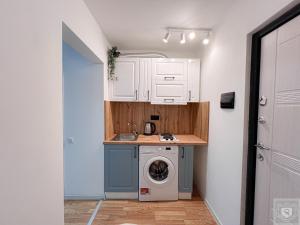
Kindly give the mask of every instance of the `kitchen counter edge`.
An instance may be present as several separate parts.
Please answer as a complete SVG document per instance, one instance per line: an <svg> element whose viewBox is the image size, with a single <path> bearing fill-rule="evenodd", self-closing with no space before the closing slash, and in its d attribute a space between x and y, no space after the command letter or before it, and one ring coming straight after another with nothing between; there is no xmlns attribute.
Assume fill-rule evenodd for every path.
<svg viewBox="0 0 300 225"><path fill-rule="evenodd" d="M113 141L114 136L103 142L103 144L108 144L125 145L123 144L132 145L190 145L199 146L203 145L204 146L208 144L207 142L198 137L194 135L175 135L178 140L179 141L169 142L163 142L159 140L159 135L150 135L152 136L139 135L138 139L135 141Z"/></svg>

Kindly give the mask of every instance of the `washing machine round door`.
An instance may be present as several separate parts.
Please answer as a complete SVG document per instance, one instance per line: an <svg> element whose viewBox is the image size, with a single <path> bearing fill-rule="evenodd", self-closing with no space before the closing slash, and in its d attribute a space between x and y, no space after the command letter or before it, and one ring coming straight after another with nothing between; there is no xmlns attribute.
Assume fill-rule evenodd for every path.
<svg viewBox="0 0 300 225"><path fill-rule="evenodd" d="M151 158L145 165L144 170L144 177L150 185L161 186L165 186L169 184L173 179L175 175L175 168L173 164L170 160L166 158L161 156Z"/></svg>

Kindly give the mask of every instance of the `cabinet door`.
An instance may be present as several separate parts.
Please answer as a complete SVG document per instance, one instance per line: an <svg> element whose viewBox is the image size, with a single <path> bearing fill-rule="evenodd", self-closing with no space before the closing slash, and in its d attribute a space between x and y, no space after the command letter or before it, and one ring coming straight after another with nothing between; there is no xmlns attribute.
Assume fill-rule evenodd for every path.
<svg viewBox="0 0 300 225"><path fill-rule="evenodd" d="M183 146L179 148L179 192L187 192L191 193L193 189L193 146Z"/></svg>
<svg viewBox="0 0 300 225"><path fill-rule="evenodd" d="M152 73L154 77L154 79L158 79L161 80L161 79L170 81L175 80L187 80L187 60L185 59L171 59L159 58L157 59L153 59L152 62Z"/></svg>
<svg viewBox="0 0 300 225"><path fill-rule="evenodd" d="M139 101L149 102L151 99L151 59L145 59L141 58L140 60L140 64L139 83Z"/></svg>
<svg viewBox="0 0 300 225"><path fill-rule="evenodd" d="M188 102L199 102L200 86L200 60L198 59L189 59L188 62Z"/></svg>
<svg viewBox="0 0 300 225"><path fill-rule="evenodd" d="M116 79L112 81L109 82L110 100L113 101L137 101L138 99L139 74L139 59L137 58L119 58L116 60L116 64L115 71Z"/></svg>
<svg viewBox="0 0 300 225"><path fill-rule="evenodd" d="M185 82L179 81L165 81L153 80L152 87L152 95L151 102L154 104L185 104L187 103L186 98L187 86Z"/></svg>
<svg viewBox="0 0 300 225"><path fill-rule="evenodd" d="M105 192L138 192L138 147L129 145L105 145L104 159L105 171L104 170L105 178Z"/></svg>
<svg viewBox="0 0 300 225"><path fill-rule="evenodd" d="M187 100L187 59L152 59L152 97L151 102L155 104L186 104Z"/></svg>

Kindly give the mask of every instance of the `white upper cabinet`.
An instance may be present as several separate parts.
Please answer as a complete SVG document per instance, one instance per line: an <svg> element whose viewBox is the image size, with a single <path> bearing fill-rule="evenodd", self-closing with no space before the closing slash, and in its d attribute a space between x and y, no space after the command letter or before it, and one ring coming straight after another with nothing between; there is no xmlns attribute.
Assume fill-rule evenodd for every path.
<svg viewBox="0 0 300 225"><path fill-rule="evenodd" d="M174 81L175 80L187 80L187 60L185 59L174 59L162 58L158 58L156 59L152 59L152 71L153 79L156 80Z"/></svg>
<svg viewBox="0 0 300 225"><path fill-rule="evenodd" d="M130 102L134 101L149 102L156 104L187 104L187 102L199 102L200 82L200 59L185 59L151 58L117 58L116 63L115 74L117 79L109 82L109 101L126 101Z"/></svg>
<svg viewBox="0 0 300 225"><path fill-rule="evenodd" d="M200 59L189 59L188 62L188 97L187 101L190 102L199 102L200 86Z"/></svg>
<svg viewBox="0 0 300 225"><path fill-rule="evenodd" d="M187 59L152 59L152 94L151 103L156 104L187 104Z"/></svg>
<svg viewBox="0 0 300 225"><path fill-rule="evenodd" d="M140 64L139 83L139 101L149 102L151 99L151 59L149 58L141 58L140 60Z"/></svg>
<svg viewBox="0 0 300 225"><path fill-rule="evenodd" d="M139 83L139 59L137 58L119 58L116 60L116 64L115 71L116 79L112 81L109 82L109 90L110 100L113 101L138 101Z"/></svg>

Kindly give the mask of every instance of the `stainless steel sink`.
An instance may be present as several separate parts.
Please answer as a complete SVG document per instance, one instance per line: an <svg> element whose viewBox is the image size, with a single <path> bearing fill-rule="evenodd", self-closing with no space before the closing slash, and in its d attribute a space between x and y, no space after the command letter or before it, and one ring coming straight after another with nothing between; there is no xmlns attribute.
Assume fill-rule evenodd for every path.
<svg viewBox="0 0 300 225"><path fill-rule="evenodd" d="M131 133L127 133L129 134L120 134L116 135L113 139L113 141L136 141L138 137L139 136Z"/></svg>

